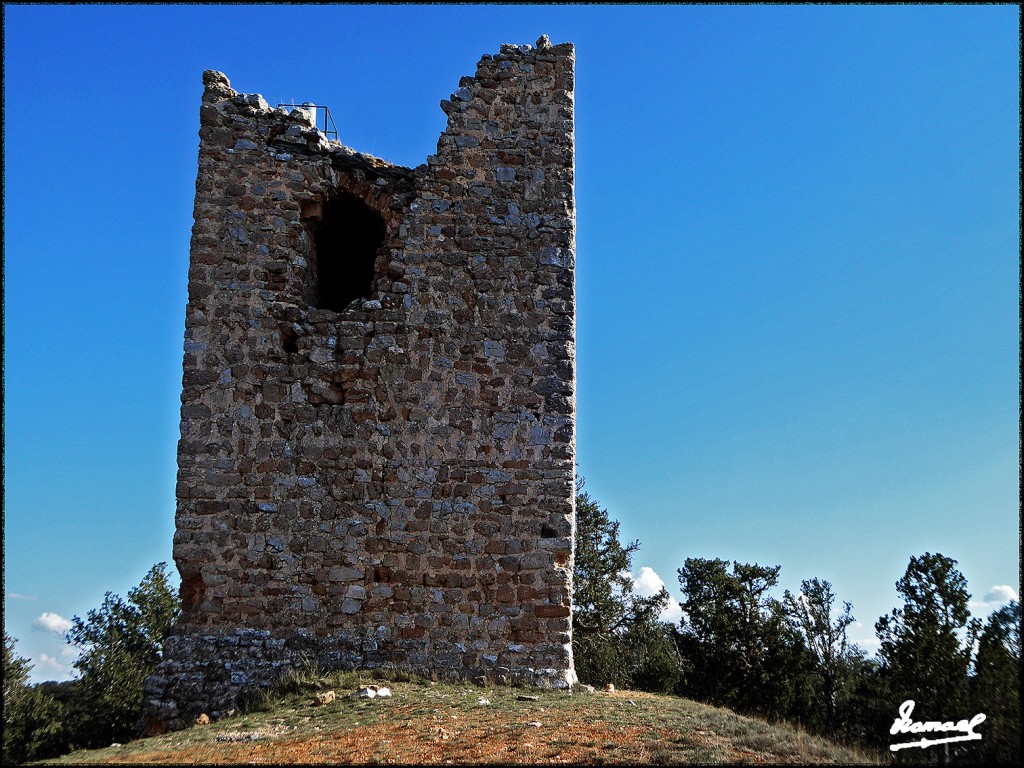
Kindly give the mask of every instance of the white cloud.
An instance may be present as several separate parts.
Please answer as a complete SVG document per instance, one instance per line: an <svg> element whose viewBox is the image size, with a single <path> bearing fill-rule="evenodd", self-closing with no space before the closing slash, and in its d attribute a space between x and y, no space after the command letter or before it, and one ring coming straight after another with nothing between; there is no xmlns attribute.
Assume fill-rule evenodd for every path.
<svg viewBox="0 0 1024 768"><path fill-rule="evenodd" d="M1010 601L1019 599L1018 594L1014 588L1008 585L993 585L981 600L971 600L969 604L972 611L976 614L986 614L997 609Z"/></svg>
<svg viewBox="0 0 1024 768"><path fill-rule="evenodd" d="M6 593L4 597L8 599L21 600L38 600L37 596L33 595L25 595L17 593Z"/></svg>
<svg viewBox="0 0 1024 768"><path fill-rule="evenodd" d="M674 624L679 624L682 618L682 610L678 602L673 598L659 616L662 621Z"/></svg>
<svg viewBox="0 0 1024 768"><path fill-rule="evenodd" d="M57 614L49 612L45 612L35 619L32 626L34 630L44 632L52 632L62 634L72 627L72 622Z"/></svg>
<svg viewBox="0 0 1024 768"><path fill-rule="evenodd" d="M1005 585L994 585L990 590L983 598L986 602L995 602L1000 604L1007 603L1011 601L1020 599L1017 593L1011 586Z"/></svg>
<svg viewBox="0 0 1024 768"><path fill-rule="evenodd" d="M58 672L64 671L64 665L60 660L45 653L41 653L37 663L41 671Z"/></svg>
<svg viewBox="0 0 1024 768"><path fill-rule="evenodd" d="M634 584L634 591L638 594L645 597L649 597L656 594L665 587L665 583L657 573L651 568L647 566L643 566L640 570L639 575L633 578Z"/></svg>
<svg viewBox="0 0 1024 768"><path fill-rule="evenodd" d="M654 596L666 585L658 574L651 568L647 566L643 566L636 577L630 576L633 580L633 588L635 593L644 597ZM663 621L675 624L679 622L682 616L682 612L677 601L673 597L667 606L658 617Z"/></svg>

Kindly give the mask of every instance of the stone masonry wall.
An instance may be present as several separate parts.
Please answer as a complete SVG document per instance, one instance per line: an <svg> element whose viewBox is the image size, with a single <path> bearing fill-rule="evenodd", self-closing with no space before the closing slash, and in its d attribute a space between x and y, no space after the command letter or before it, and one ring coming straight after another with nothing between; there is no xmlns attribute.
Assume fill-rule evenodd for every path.
<svg viewBox="0 0 1024 768"><path fill-rule="evenodd" d="M302 110L271 109L259 95L237 94L221 72L205 72L186 323L174 556L182 578L183 614L166 644L163 661L146 685L147 717L152 727L181 727L202 711L215 715L230 708L247 688L270 685L286 668L312 662L323 668L393 667L449 679L480 678L561 688L575 682L571 645L575 432L573 46L549 44L545 36L535 47L505 45L440 104L449 117L435 154L415 170L394 166L328 140ZM357 279L358 259L365 261L366 288L352 299L341 288Z"/></svg>

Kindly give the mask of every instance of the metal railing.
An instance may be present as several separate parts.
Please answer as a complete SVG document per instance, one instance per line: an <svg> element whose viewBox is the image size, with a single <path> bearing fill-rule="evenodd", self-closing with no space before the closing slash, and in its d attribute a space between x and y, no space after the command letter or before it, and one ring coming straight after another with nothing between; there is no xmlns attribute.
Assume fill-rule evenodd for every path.
<svg viewBox="0 0 1024 768"><path fill-rule="evenodd" d="M315 126L325 134L329 139L338 140L338 130L328 107L307 102L302 104L288 103L279 103L277 107L283 107L292 110L297 109L314 110L314 120ZM321 109L323 116L322 127L320 122Z"/></svg>

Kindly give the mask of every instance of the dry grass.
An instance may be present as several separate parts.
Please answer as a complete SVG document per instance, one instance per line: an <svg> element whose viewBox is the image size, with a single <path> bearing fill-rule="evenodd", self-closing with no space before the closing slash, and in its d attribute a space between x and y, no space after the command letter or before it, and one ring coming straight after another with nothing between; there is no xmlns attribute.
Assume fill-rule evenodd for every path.
<svg viewBox="0 0 1024 768"><path fill-rule="evenodd" d="M249 712L208 725L101 750L75 752L49 764L123 763L172 764L294 764L329 763L378 764L716 764L873 764L874 758L785 726L773 725L684 699L625 691L593 694L436 684L418 680L390 681L393 697L361 701L344 695L369 678L348 674L288 680L291 691L281 699L256 701ZM336 689L340 698L324 707L315 703L316 690ZM525 693L537 700L520 700Z"/></svg>

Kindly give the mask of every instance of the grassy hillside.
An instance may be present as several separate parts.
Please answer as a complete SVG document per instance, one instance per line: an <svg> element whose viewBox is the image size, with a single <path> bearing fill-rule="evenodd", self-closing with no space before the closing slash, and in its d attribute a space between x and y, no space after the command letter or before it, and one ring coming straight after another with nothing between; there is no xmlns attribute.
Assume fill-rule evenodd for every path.
<svg viewBox="0 0 1024 768"><path fill-rule="evenodd" d="M680 698L635 692L561 692L495 687L435 684L428 681L386 682L346 673L290 682L277 698L264 697L242 714L178 732L99 750L82 751L48 762L52 764L116 763L397 763L401 764L526 763L685 764L689 763L822 764L873 764L873 757L782 725L774 725ZM393 697L357 700L348 696L362 682L389 686ZM334 702L321 706L315 693L330 689L339 695Z"/></svg>

